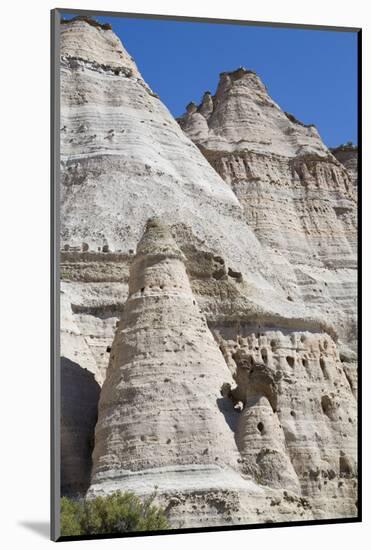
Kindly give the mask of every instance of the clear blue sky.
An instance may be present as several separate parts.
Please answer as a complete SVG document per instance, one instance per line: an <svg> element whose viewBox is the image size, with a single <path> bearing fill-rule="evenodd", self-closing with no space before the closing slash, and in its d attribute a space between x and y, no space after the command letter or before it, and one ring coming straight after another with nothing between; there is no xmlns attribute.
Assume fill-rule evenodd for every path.
<svg viewBox="0 0 371 550"><path fill-rule="evenodd" d="M357 36L355 32L324 31L303 29L265 27L147 19L136 19L121 17L99 16L97 20L110 23L114 32L119 36L124 46L133 57L143 77L175 116L181 115L190 101L199 102L204 91L209 90L214 94L220 72L232 70L240 66L255 70L266 85L271 96L284 110L289 112L305 123L315 123L324 142L331 147L350 140L357 144ZM74 17L66 12L64 18Z"/></svg>

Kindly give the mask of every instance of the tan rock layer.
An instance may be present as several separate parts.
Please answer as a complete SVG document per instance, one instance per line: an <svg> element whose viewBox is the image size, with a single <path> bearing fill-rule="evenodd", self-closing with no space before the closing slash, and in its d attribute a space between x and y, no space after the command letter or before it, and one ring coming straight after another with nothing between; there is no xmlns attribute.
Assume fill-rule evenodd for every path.
<svg viewBox="0 0 371 550"><path fill-rule="evenodd" d="M221 400L220 387L230 373L193 296L183 261L183 256L167 229L155 221L149 221L130 272L129 294L111 351L110 364L100 397L93 470L92 490L104 482L106 471L108 479L119 476L126 471L136 471L167 466L215 465L228 468L237 468L237 450L233 435L218 405Z"/></svg>
<svg viewBox="0 0 371 550"><path fill-rule="evenodd" d="M200 106L190 105L183 127L207 157L207 161L187 138L139 74L132 59L110 30L80 20L62 25L61 94L62 246L67 248L62 254L62 345L64 356L74 362L75 374L83 372L75 392L64 391L63 460L67 491L85 491L91 464L89 448L99 388L90 383L89 370L103 387L97 430L91 495L127 488L147 495L157 484L174 526L197 526L354 516L356 495L356 464L355 399L357 387L355 356L347 346L334 347L338 334L349 343L355 343L355 203L350 177L322 143L314 126L303 125L277 107L256 74L242 69L223 75L216 96L206 93ZM135 248L147 219L156 212L172 225L177 247L165 228L150 226L135 257ZM86 423L78 412L81 404L89 412ZM205 319L221 347L219 352ZM106 379L106 369L109 352L111 359Z"/></svg>
<svg viewBox="0 0 371 550"><path fill-rule="evenodd" d="M240 326L238 333L234 328L214 327L213 330L236 382L236 387L229 389L228 394L234 403L240 403L242 410L236 434L236 441L243 460L243 471L252 476L258 481L271 487L289 487L310 502L314 516L318 518L349 516L356 515L357 505L357 403L354 393L356 384L349 371L356 377L356 364L349 363L350 357L340 354L334 342L327 334L268 329L246 325Z"/></svg>
<svg viewBox="0 0 371 550"><path fill-rule="evenodd" d="M277 274L286 275L289 300L303 301L308 308L320 310L339 327L339 336L356 347L355 329L357 314L356 308L357 280L356 276L357 256L357 215L356 194L353 183L354 171L349 172L324 145L313 125L305 125L279 108L269 96L257 74L242 68L231 73L222 73L215 95L206 94L199 106L192 104L178 121L183 130L198 146L211 165L231 187L243 208L246 221L270 257Z"/></svg>
<svg viewBox="0 0 371 550"><path fill-rule="evenodd" d="M347 170L351 177L354 184L356 185L358 182L358 147L352 144L347 144L332 148L331 147L331 152L339 162L343 164Z"/></svg>

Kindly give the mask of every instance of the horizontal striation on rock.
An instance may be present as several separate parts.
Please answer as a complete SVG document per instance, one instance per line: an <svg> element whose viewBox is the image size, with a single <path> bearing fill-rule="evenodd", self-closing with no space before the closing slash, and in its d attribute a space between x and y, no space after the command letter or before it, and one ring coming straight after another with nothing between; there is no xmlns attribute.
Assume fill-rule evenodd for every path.
<svg viewBox="0 0 371 550"><path fill-rule="evenodd" d="M148 224L130 272L129 295L113 343L107 375L101 393L94 454L93 488L98 479L101 485L107 470L110 479L114 470L119 476L121 471L136 471L167 466L208 464L237 469L237 450L233 435L219 406L221 385L230 374L221 353L212 336L193 296L183 262L183 256L167 229L153 219Z"/></svg>
<svg viewBox="0 0 371 550"><path fill-rule="evenodd" d="M354 352L340 352L329 334L306 331L293 331L269 327L249 325L229 328L215 325L212 329L234 378L235 387L225 387L225 392L241 411L236 433L236 441L243 460L242 470L258 481L271 487L289 487L310 501L315 518L351 516L356 515L357 507L357 402L355 397L356 381L356 367Z"/></svg>
<svg viewBox="0 0 371 550"><path fill-rule="evenodd" d="M356 346L354 327L356 321L357 265L357 208L353 177L322 142L315 126L302 124L293 115L283 112L269 96L265 87L254 72L241 68L230 73L222 73L215 95L205 94L200 105L190 104L186 112L178 121L183 130L196 144L213 167L231 187L243 208L246 221L262 245L268 249L277 272L283 277L286 270L290 299L303 301L308 308L320 310L339 327L339 335ZM281 256L281 265L276 256Z"/></svg>
<svg viewBox="0 0 371 550"><path fill-rule="evenodd" d="M115 490L133 490L142 496L157 490L159 502L165 505L173 526L222 525L232 523L265 522L279 514L295 517L313 518L312 508L300 495L299 483L288 456L283 452L283 463L296 481L282 490L282 485L265 486L253 476L244 474L235 431L244 431L244 427L237 427L239 414L223 390L233 384L233 377L220 348L213 337L193 295L184 264L185 257L173 239L168 228L159 219L152 219L148 223L130 271L129 294L113 343L107 375L101 391L93 457L92 481L87 496L109 493ZM200 514L193 513L199 507Z"/></svg>
<svg viewBox="0 0 371 550"><path fill-rule="evenodd" d="M71 65L72 57L66 54L62 59L61 78L61 212L61 248L77 249L84 244L92 253L105 249L128 254L130 250L134 250L148 218L154 215L161 215L174 225L186 225L192 229L187 234L179 227L178 236L181 245L190 235L195 242L203 241L205 248L223 255L234 269L248 273L251 283L271 294L270 305L278 310L290 309L283 288L288 282L278 274L271 262L264 261L264 253L258 240L244 219L242 207L235 194L210 166L198 149L184 134L161 101L146 90L141 79L133 76L117 75L107 67L98 70L89 64L88 57ZM62 26L61 42L70 41L75 32L81 35L81 24L85 34L107 33L79 20Z"/></svg>
<svg viewBox="0 0 371 550"><path fill-rule="evenodd" d="M344 165L350 175L353 182L356 185L358 181L358 147L352 144L345 144L337 147L331 148L331 152L340 163Z"/></svg>
<svg viewBox="0 0 371 550"><path fill-rule="evenodd" d="M179 125L142 78L132 59L109 27L80 19L63 23L61 33L61 347L70 368L76 368L76 391L66 395L62 444L64 467L64 493L84 492L90 481L92 432L100 392L99 422L96 428L93 475L88 495L108 493L116 489L130 489L144 495L159 487L158 499L166 508L174 527L221 525L355 516L356 510L356 404L357 386L356 341L356 202L351 170L324 146L314 125L303 125L271 100L257 75L244 69L222 74L216 96L206 93L200 105L190 104ZM166 221L169 230L154 222L137 248L148 219L155 215ZM80 440L81 445L74 464L67 458ZM78 413L82 404L89 411L86 422Z"/></svg>

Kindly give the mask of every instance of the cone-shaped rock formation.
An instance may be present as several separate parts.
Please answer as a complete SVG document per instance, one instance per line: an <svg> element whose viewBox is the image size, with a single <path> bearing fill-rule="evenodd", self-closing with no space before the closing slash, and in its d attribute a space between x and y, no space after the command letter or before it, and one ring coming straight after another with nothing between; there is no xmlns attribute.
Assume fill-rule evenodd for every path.
<svg viewBox="0 0 371 550"><path fill-rule="evenodd" d="M285 112L272 100L258 75L244 67L221 75L215 95L205 94L200 105L186 112L178 121L184 131L198 146L213 167L231 187L244 209L245 218L262 245L280 254L281 262L274 260L276 272L280 273L283 265L288 280L295 280L296 289L289 295L295 302L300 295L306 306L315 309L319 306L336 325L340 336L355 345L356 291L356 250L357 246L356 195L353 183L356 166L352 163L350 172L339 162L322 141L315 125L302 123L289 113Z"/></svg>
<svg viewBox="0 0 371 550"><path fill-rule="evenodd" d="M237 468L237 450L233 433L218 405L221 400L220 389L223 383L231 379L231 375L193 295L183 261L183 255L175 243L167 227L157 220L153 219L148 222L130 273L129 294L113 345L106 379L101 394L94 455L93 488L104 488L105 481L122 478L124 486L129 483L127 473L149 469L182 466L194 469L202 465L220 469Z"/></svg>

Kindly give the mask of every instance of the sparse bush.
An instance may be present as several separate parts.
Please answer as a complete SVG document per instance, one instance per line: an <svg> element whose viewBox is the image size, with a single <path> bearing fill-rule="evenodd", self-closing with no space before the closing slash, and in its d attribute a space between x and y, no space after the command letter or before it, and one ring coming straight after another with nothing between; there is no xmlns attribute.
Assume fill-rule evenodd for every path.
<svg viewBox="0 0 371 550"><path fill-rule="evenodd" d="M121 533L137 531L167 530L170 526L162 508L153 504L155 494L142 500L133 493L118 491L110 495L87 499L75 500L65 497L61 498L61 536L87 535Z"/></svg>
<svg viewBox="0 0 371 550"><path fill-rule="evenodd" d="M75 501L66 497L61 497L61 513L60 522L61 534L68 536L79 535L83 534L81 527L81 515L82 507L80 501Z"/></svg>

